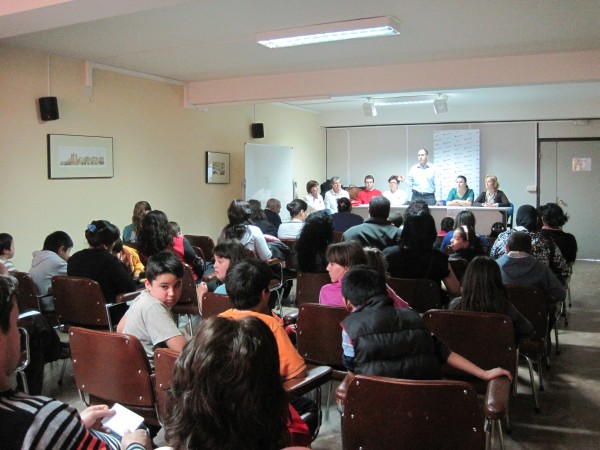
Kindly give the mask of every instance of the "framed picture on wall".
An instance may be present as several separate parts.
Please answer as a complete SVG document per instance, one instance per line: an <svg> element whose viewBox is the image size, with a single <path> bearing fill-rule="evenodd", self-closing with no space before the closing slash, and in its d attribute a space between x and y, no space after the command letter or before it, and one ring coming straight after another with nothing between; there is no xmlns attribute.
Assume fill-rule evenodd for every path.
<svg viewBox="0 0 600 450"><path fill-rule="evenodd" d="M230 181L230 153L223 153L207 151L206 154L206 183L211 184L228 184Z"/></svg>
<svg viewBox="0 0 600 450"><path fill-rule="evenodd" d="M108 178L114 177L113 154L113 137L108 137L49 134L47 134L48 158L48 179Z"/></svg>

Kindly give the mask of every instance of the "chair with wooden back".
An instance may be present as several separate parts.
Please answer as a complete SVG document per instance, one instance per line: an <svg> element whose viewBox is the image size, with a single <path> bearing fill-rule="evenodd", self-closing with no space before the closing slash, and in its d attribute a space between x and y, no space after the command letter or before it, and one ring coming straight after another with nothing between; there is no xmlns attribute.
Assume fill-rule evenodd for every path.
<svg viewBox="0 0 600 450"><path fill-rule="evenodd" d="M419 279L397 278L391 277L387 279L387 284L404 300L415 310L420 313L424 313L431 309L437 309L442 307L441 296L441 288L439 284L431 280L425 279Z"/></svg>
<svg viewBox="0 0 600 450"><path fill-rule="evenodd" d="M182 280L182 289L179 301L171 308L171 312L178 317L181 315L186 315L188 319L188 330L191 336L193 333L192 320L192 316L199 316L200 312L199 311L197 298L196 287L191 267L184 263L184 274Z"/></svg>
<svg viewBox="0 0 600 450"><path fill-rule="evenodd" d="M524 357L527 362L530 376L531 386L534 398L536 412L539 412L539 405L534 381L533 358L537 361L538 369L538 381L539 391L544 391L543 376L543 367L542 360L546 359L546 367L549 367L549 361L547 352L548 328L548 314L547 307L543 291L538 288L528 286L506 285L509 300L515 307L531 324L534 330L532 335L519 343L519 355Z"/></svg>
<svg viewBox="0 0 600 450"><path fill-rule="evenodd" d="M344 412L342 416L342 441L344 449L370 448L377 449L429 449L452 448L483 450L485 446L484 422L478 404L477 393L471 385L465 382L441 380L406 380L374 376L357 375L349 384L346 396Z"/></svg>
<svg viewBox="0 0 600 450"><path fill-rule="evenodd" d="M119 303L107 304L99 284L95 281L87 278L70 276L53 276L52 281L52 291L54 296L55 312L60 324L64 327L75 326L113 330L128 308L127 303Z"/></svg>
<svg viewBox="0 0 600 450"><path fill-rule="evenodd" d="M500 314L465 311L431 310L423 314L423 319L428 329L438 338L445 342L452 351L464 357L485 370L501 367L509 371L515 383L517 375L517 350L512 321L508 316ZM457 379L471 383L479 393L485 393L489 383L444 364L443 369L443 377L449 379ZM506 398L501 399L506 406L505 410L485 411L486 420L491 426L492 433L497 426L501 442L503 443L502 427L500 421L502 417L506 417L508 430L510 426L508 418L508 406L510 394L510 390L506 390Z"/></svg>
<svg viewBox="0 0 600 450"><path fill-rule="evenodd" d="M155 376L155 396L157 404L158 416L162 425L167 417L168 413L166 406L167 392L172 384L173 369L175 364L175 362L179 355L179 352L166 348L157 348L154 352Z"/></svg>
<svg viewBox="0 0 600 450"><path fill-rule="evenodd" d="M15 271L10 274L18 280L17 296L17 300L19 311L35 310L40 311L39 298L37 288L29 273Z"/></svg>
<svg viewBox="0 0 600 450"><path fill-rule="evenodd" d="M296 306L299 307L306 303L319 303L319 297L321 288L325 285L331 283L331 279L328 273L320 273L298 272L297 275L296 298Z"/></svg>
<svg viewBox="0 0 600 450"><path fill-rule="evenodd" d="M462 284L462 280L466 271L469 261L462 259L449 259L449 263L458 281Z"/></svg>
<svg viewBox="0 0 600 450"><path fill-rule="evenodd" d="M225 311L229 309L233 308L230 300L228 296L223 294L217 294L209 292L205 292L202 297L202 316L204 320L210 317L216 316Z"/></svg>
<svg viewBox="0 0 600 450"><path fill-rule="evenodd" d="M115 403L119 403L142 416L146 425L159 426L154 389L154 384L148 359L145 351L139 340L135 336L98 330L93 330L77 327L70 327L69 334L75 381L83 402L87 404L107 404L111 406Z"/></svg>
<svg viewBox="0 0 600 450"><path fill-rule="evenodd" d="M187 234L183 236L189 241L192 246L197 247L201 249L204 256L205 261L211 261L213 257L213 250L215 246L213 239L208 236L200 235L187 235Z"/></svg>
<svg viewBox="0 0 600 450"><path fill-rule="evenodd" d="M332 368L332 381L342 381L347 373L342 361L342 341L340 324L350 313L343 307L336 307L321 305L317 303L306 303L299 306L298 312L296 342L299 354L309 363L328 366ZM331 383L328 391L326 415L328 414L332 385Z"/></svg>

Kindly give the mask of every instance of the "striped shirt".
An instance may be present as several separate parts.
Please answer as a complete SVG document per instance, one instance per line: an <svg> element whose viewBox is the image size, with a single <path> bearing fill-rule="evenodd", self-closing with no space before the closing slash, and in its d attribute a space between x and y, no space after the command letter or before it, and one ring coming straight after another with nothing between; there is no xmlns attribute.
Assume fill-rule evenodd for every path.
<svg viewBox="0 0 600 450"><path fill-rule="evenodd" d="M117 437L94 430L87 430L82 422L76 409L62 402L41 396L32 396L16 391L11 390L0 393L0 440L2 449L6 450L19 449L33 449L74 450L79 449L120 450L120 443ZM137 444L129 446L127 450L144 449Z"/></svg>

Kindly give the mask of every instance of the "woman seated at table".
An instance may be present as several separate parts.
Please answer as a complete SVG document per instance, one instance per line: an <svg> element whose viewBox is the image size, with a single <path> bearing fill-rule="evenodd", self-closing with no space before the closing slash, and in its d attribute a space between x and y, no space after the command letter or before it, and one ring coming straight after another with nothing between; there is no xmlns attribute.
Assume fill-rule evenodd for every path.
<svg viewBox="0 0 600 450"><path fill-rule="evenodd" d="M456 188L451 189L447 198L446 205L449 206L471 206L473 202L474 198L474 194L473 190L468 188L466 176L460 175L456 179Z"/></svg>
<svg viewBox="0 0 600 450"><path fill-rule="evenodd" d="M474 203L480 206L489 207L510 207L510 203L504 192L498 189L500 185L496 176L494 175L486 175L485 179L486 191L484 191L475 199Z"/></svg>
<svg viewBox="0 0 600 450"><path fill-rule="evenodd" d="M397 175L391 175L388 180L389 185L390 189L383 192L383 196L387 198L390 202L390 205L394 207L404 205L407 199L406 191L399 189L399 180Z"/></svg>
<svg viewBox="0 0 600 450"><path fill-rule="evenodd" d="M499 267L495 261L486 256L479 256L469 263L462 281L462 297L456 298L450 302L448 309L453 310L473 311L504 314L510 316L517 341L533 333L533 328L530 322L509 302L506 289L503 283Z"/></svg>
<svg viewBox="0 0 600 450"><path fill-rule="evenodd" d="M479 238L472 227L463 224L462 226L455 229L451 241L451 247L454 252L450 255L450 259L462 259L470 261L477 256L484 255L485 251Z"/></svg>
<svg viewBox="0 0 600 450"><path fill-rule="evenodd" d="M305 199L308 206L307 215L311 214L314 212L319 211L325 209L324 199L319 192L320 187L318 182L314 180L311 180L307 182L306 188L307 192Z"/></svg>

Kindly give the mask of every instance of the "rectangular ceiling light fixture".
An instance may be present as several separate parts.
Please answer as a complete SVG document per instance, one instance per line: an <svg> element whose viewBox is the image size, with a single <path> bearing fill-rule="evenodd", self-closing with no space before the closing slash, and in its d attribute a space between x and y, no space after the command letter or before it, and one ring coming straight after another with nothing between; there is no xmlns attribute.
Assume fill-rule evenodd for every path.
<svg viewBox="0 0 600 450"><path fill-rule="evenodd" d="M273 31L257 33L256 38L258 43L270 48L278 48L319 43L361 38L398 35L400 32L400 23L394 18L389 16L353 20Z"/></svg>

